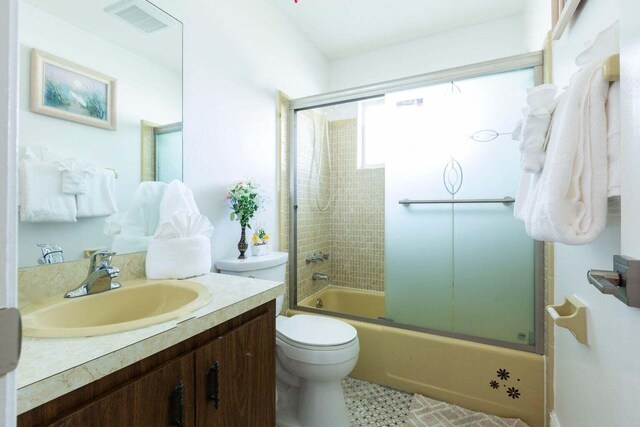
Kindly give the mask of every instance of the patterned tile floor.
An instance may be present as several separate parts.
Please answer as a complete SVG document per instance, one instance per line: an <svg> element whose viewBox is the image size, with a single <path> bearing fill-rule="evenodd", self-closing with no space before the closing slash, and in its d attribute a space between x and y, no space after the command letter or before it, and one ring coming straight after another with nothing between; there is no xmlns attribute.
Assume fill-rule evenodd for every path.
<svg viewBox="0 0 640 427"><path fill-rule="evenodd" d="M347 377L342 382L347 406L352 427L357 427L374 426L381 427L404 426L408 417L410 406L414 395L386 387L351 378Z"/></svg>

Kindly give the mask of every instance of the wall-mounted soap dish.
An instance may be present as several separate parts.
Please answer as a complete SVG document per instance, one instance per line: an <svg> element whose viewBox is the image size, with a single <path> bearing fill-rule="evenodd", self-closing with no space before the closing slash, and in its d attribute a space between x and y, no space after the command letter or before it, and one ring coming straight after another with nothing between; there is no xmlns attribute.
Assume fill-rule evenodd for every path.
<svg viewBox="0 0 640 427"><path fill-rule="evenodd" d="M579 342L586 345L587 343L586 306L574 296L567 296L563 304L559 305L550 305L545 308L553 320L556 326L568 329L575 337Z"/></svg>

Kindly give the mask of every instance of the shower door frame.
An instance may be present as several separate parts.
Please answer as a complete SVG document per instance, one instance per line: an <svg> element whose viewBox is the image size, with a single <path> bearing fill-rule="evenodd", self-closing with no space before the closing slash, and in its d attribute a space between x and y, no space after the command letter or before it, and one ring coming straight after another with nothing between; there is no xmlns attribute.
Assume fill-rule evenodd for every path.
<svg viewBox="0 0 640 427"><path fill-rule="evenodd" d="M522 351L540 354L544 353L544 242L534 240L534 333L535 345L521 344L404 324L381 319L372 319L335 312L298 306L297 283L297 270L298 266L297 249L297 112L351 102L355 102L383 96L388 93L472 78L532 68L534 72L534 85L543 84L544 51L532 52L408 77L332 92L289 100L289 154L288 158L289 178L289 309L327 315L416 331Z"/></svg>

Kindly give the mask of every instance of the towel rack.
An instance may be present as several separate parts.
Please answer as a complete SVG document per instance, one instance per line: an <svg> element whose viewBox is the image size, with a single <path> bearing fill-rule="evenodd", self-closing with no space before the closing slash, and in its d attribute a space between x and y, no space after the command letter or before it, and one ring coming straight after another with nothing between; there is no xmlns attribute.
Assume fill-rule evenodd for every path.
<svg viewBox="0 0 640 427"><path fill-rule="evenodd" d="M515 203L515 198L508 196L501 199L471 199L429 200L419 200L401 199L398 203L402 205L407 206L413 204L484 204L501 203L505 205L509 205Z"/></svg>
<svg viewBox="0 0 640 427"><path fill-rule="evenodd" d="M118 179L118 175L117 171L113 168L104 168L111 171L114 173L115 179Z"/></svg>
<svg viewBox="0 0 640 427"><path fill-rule="evenodd" d="M603 78L605 81L614 82L620 80L620 54L616 54L609 57L604 61L603 66Z"/></svg>

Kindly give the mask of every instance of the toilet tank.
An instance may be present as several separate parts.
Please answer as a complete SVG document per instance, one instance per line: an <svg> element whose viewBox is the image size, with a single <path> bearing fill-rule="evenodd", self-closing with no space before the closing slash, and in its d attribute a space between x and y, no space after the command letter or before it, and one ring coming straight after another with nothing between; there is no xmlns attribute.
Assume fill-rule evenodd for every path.
<svg viewBox="0 0 640 427"><path fill-rule="evenodd" d="M286 263L288 258L288 254L284 252L276 252L265 255L259 256L252 256L245 259L229 259L221 260L216 263L216 268L223 274L227 274L254 278L275 281L284 282L285 276Z"/></svg>
<svg viewBox="0 0 640 427"><path fill-rule="evenodd" d="M252 256L245 259L227 259L221 260L216 263L216 267L222 274L226 274L275 281L283 283L285 278L286 265L289 255L285 252L275 252L266 255L258 256ZM283 304L283 296L279 296L276 301L276 313L279 314Z"/></svg>

